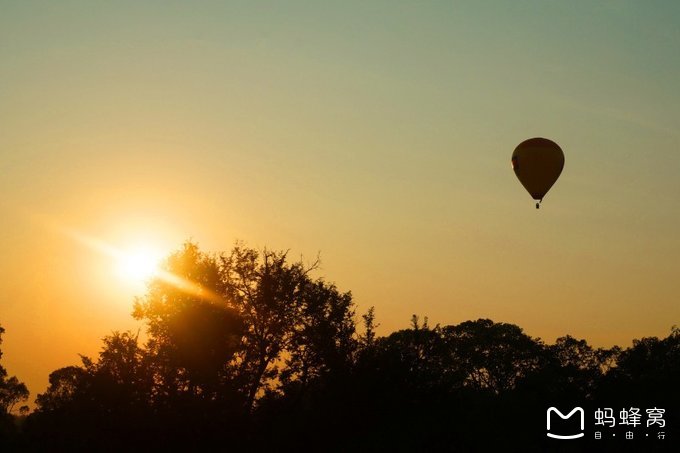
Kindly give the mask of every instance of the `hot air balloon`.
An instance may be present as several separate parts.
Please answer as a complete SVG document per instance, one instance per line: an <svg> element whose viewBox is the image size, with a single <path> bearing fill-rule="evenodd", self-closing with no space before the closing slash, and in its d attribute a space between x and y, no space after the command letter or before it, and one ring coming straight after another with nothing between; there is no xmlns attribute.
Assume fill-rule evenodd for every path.
<svg viewBox="0 0 680 453"><path fill-rule="evenodd" d="M533 198L537 201L536 206L537 210L545 195L554 184L562 172L565 162L563 151L556 143L548 139L537 137L523 141L515 148L511 160L513 169L520 182Z"/></svg>

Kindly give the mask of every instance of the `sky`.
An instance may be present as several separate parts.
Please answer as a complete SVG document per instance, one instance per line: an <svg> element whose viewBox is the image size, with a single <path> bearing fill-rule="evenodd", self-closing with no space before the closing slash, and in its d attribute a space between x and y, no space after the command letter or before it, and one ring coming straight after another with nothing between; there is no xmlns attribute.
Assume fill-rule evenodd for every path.
<svg viewBox="0 0 680 453"><path fill-rule="evenodd" d="M45 389L50 371L79 362L78 353L94 355L110 331L143 328L130 315L134 296L143 296L144 286L119 277L113 258L91 243L102 243L121 249L148 245L167 255L191 239L207 252L228 251L238 239L250 246L284 250L311 262L319 252L323 263L317 275L352 293L360 314L375 305L380 334L407 327L412 313L444 326L482 317L516 324L548 343L568 333L598 346L630 345L633 338L669 335L671 326L680 324L680 152L680 26L680 3L668 1L537 2L517 1L405 2L395 1L298 2L62 1L0 1L0 323L5 329L2 364L30 386L32 400ZM538 136L554 139L565 152L565 169L538 211L509 166L512 152L522 140Z"/></svg>

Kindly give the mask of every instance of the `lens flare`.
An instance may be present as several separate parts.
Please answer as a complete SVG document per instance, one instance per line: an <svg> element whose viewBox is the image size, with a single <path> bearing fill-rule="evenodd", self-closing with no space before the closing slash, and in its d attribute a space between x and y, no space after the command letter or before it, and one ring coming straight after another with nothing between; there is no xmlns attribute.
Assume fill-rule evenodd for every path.
<svg viewBox="0 0 680 453"><path fill-rule="evenodd" d="M140 247L123 251L118 254L117 261L118 272L121 277L134 282L144 282L156 276L159 271L159 263L161 259L160 254L147 247Z"/></svg>

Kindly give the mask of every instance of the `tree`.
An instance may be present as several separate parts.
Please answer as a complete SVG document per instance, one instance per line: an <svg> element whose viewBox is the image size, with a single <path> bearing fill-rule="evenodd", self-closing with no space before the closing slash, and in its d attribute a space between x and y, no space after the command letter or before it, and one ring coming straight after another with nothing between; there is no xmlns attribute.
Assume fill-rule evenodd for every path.
<svg viewBox="0 0 680 453"><path fill-rule="evenodd" d="M677 406L680 375L680 329L673 328L670 337L635 340L631 348L594 349L585 341L564 335L551 346L525 334L519 326L482 319L434 328L414 315L409 328L378 337L373 308L363 316L365 331L357 333L353 295L312 274L319 262L290 261L287 253L252 249L239 244L226 254L207 254L189 242L168 258L159 277L150 284L147 294L135 302L134 317L145 321L149 340L141 346L138 333L116 331L103 339L103 347L96 358L81 357L83 364L53 371L47 391L37 397L38 409L27 418L24 428L36 449L43 445L65 450L204 449L221 444L237 451L333 448L343 450L371 449L464 451L514 449L545 451L545 407L598 404L602 407L650 404ZM5 388L18 388L2 368L2 382ZM672 410L667 413L669 427L680 423Z"/></svg>
<svg viewBox="0 0 680 453"><path fill-rule="evenodd" d="M65 367L50 373L48 389L36 399L37 409L27 420L26 431L37 447L49 445L58 450L110 450L122 450L127 442L142 442L153 437L154 431L149 429L155 422L151 409L152 393L152 382L146 351L138 345L137 335L130 332L114 332L103 340L104 345L96 360L81 355L82 365Z"/></svg>
<svg viewBox="0 0 680 453"><path fill-rule="evenodd" d="M180 250L169 257L164 265L164 278L158 278L150 283L148 292L144 298L135 301L133 317L146 320L149 339L147 346L157 392L161 398L174 398L187 393L209 399L215 397L219 385L227 380L226 367L240 349L243 326L238 313L231 303L224 297L224 284L219 263L215 257L201 252L196 244L186 243Z"/></svg>
<svg viewBox="0 0 680 453"><path fill-rule="evenodd" d="M4 414L10 414L17 403L27 401L29 393L27 387L14 376L8 377L8 373L4 367L0 364L0 412ZM0 325L0 346L2 343L2 334L6 331ZM2 356L2 352L0 349L0 359Z"/></svg>
<svg viewBox="0 0 680 453"><path fill-rule="evenodd" d="M495 323L488 319L481 319L474 321L467 321L455 326L447 326L442 329L442 333L447 343L453 360L461 369L466 376L465 384L477 389L486 389L498 394L514 388L517 382L539 369L541 365L541 354L542 344L523 333L522 329L516 325L503 323Z"/></svg>
<svg viewBox="0 0 680 453"><path fill-rule="evenodd" d="M256 250L237 245L232 250L230 254L222 256L222 271L226 297L234 306L243 320L245 327L242 348L239 352L235 370L240 381L245 398L245 409L250 412L259 391L274 382L278 376L278 371L274 366L281 356L282 352L290 347L294 330L293 325L302 289L308 281L307 274L314 266L306 268L300 263L287 263L287 253L265 250L261 253Z"/></svg>
<svg viewBox="0 0 680 453"><path fill-rule="evenodd" d="M347 374L350 368L353 355L358 343L355 337L354 311L351 293L340 293L334 285L327 284L322 280L306 282L300 292L292 327L292 333L287 350L286 366L280 377L284 383L299 382L304 387L312 380L331 374L338 378Z"/></svg>
<svg viewBox="0 0 680 453"><path fill-rule="evenodd" d="M665 338L649 337L633 340L633 346L619 352L617 363L604 378L602 384L602 393L614 399L617 393L639 401L652 401L669 405L680 404L680 393L677 389L677 384L680 380L680 329L673 327L669 336ZM680 420L680 415L672 415Z"/></svg>
<svg viewBox="0 0 680 453"><path fill-rule="evenodd" d="M304 383L332 369L338 371L349 363L355 347L354 334L355 330L353 304L351 293L340 293L334 285L328 284L321 279L313 280L309 274L318 267L319 259L307 266L301 261L289 262L287 252L261 251L239 245L234 247L229 255L221 255L224 296L239 313L244 325L244 333L242 347L236 357L234 371L240 382L245 401L246 410L251 411L257 397L268 390L275 390L281 381L289 385L294 381ZM285 364L284 373L278 368Z"/></svg>
<svg viewBox="0 0 680 453"><path fill-rule="evenodd" d="M322 279L314 279L309 275L318 265L318 260L307 266L300 261L290 262L286 252L260 251L238 244L227 254L216 256L201 252L196 244L188 243L167 259L162 276L152 282L145 297L136 301L133 316L146 321L149 335L147 347L152 360L159 397L175 398L187 393L206 399L223 398L226 394L231 401L239 400L244 413L251 413L256 400L268 391L279 391L284 384L298 392L310 381L330 372L349 369L356 346L353 304L351 293L342 293Z"/></svg>
<svg viewBox="0 0 680 453"><path fill-rule="evenodd" d="M69 406L76 400L78 394L83 392L87 373L85 368L77 366L69 366L53 371L49 376L49 385L46 392L37 396L36 401L38 411L43 412L57 411Z"/></svg>
<svg viewBox="0 0 680 453"><path fill-rule="evenodd" d="M18 435L16 420L17 422L17 417L14 411L15 406L19 403L27 400L29 393L27 387L14 376L8 376L7 370L0 364L0 450L8 450L17 448L15 443ZM0 325L0 346L2 343L2 334L6 331ZM22 407L18 412L22 415ZM3 353L0 349L0 359Z"/></svg>
<svg viewBox="0 0 680 453"><path fill-rule="evenodd" d="M373 346L375 341L376 335L375 331L379 325L375 321L375 307L371 306L366 313L362 315L362 317L364 328L364 334L360 335L360 340L361 346L365 348L369 348Z"/></svg>

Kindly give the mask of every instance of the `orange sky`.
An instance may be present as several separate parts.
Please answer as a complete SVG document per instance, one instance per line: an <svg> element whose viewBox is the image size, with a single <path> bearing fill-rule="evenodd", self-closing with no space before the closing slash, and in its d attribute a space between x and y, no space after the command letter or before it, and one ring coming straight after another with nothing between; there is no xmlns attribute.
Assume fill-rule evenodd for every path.
<svg viewBox="0 0 680 453"><path fill-rule="evenodd" d="M144 243L168 253L192 238L208 251L228 250L236 239L313 258L321 251L323 276L354 294L360 312L375 304L381 333L406 327L412 313L429 317L431 323L451 324L481 317L518 324L530 334L549 341L568 333L599 345L628 345L633 338L667 335L680 318L678 273L680 201L680 101L679 6L612 3L571 5L516 2L436 4L341 2L335 6L298 3L249 4L120 2L100 6L83 1L55 2L4 2L0 14L0 250L0 323L6 328L3 365L30 386L32 401L45 387L50 370L78 362L77 353L94 354L110 330L138 329L130 316L133 297L144 290L119 277L112 258L73 239L76 233L122 248ZM538 212L510 168L510 155L517 144L534 135L552 138L567 156L564 172Z"/></svg>

